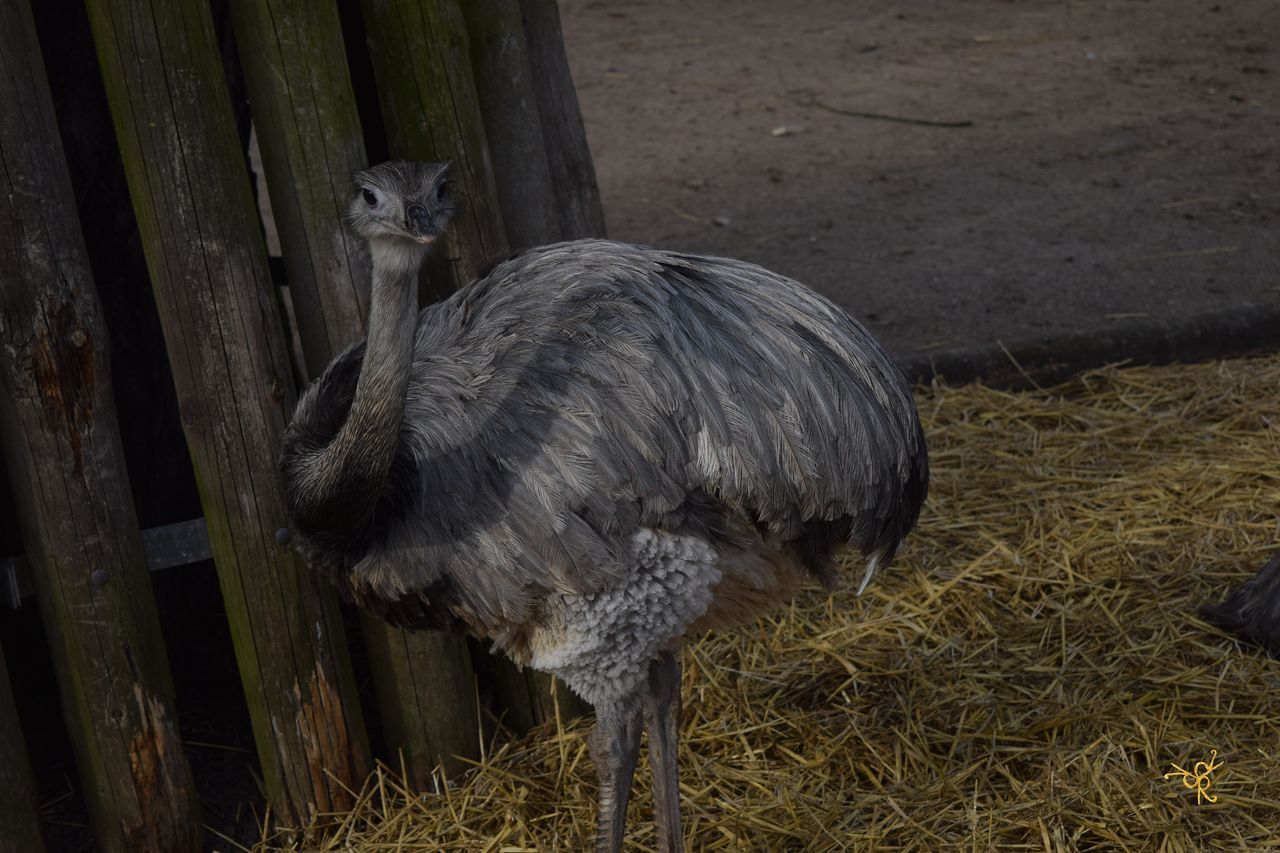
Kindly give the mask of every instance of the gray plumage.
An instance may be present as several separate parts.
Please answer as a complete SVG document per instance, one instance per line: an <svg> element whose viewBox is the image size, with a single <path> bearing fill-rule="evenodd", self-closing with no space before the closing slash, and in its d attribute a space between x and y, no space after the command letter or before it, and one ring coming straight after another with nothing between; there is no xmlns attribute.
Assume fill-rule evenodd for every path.
<svg viewBox="0 0 1280 853"><path fill-rule="evenodd" d="M738 619L790 587L782 581L802 568L830 585L834 551L849 542L868 557L868 574L887 563L915 522L928 485L926 448L909 385L873 337L839 308L796 282L751 264L591 239L530 250L496 267L489 275L412 317L412 279L422 252L448 215L439 168L399 163L357 175L363 194L352 204L356 230L368 236L375 265L370 339L348 348L303 395L286 437L282 464L301 549L348 597L410 627L455 627L492 640L519 661L555 671L597 706L622 701L641 687L651 661L692 629L733 620L711 616L718 594L737 583L738 605L720 608ZM438 200L387 210L383 223L361 220L397 194Z"/></svg>

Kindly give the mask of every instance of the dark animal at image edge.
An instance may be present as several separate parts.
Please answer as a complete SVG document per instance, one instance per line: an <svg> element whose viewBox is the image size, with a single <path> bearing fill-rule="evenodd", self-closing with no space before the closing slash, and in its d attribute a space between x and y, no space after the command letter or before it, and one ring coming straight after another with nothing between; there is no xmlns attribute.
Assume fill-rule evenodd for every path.
<svg viewBox="0 0 1280 853"><path fill-rule="evenodd" d="M1201 607L1201 614L1207 621L1226 631L1265 648L1273 657L1280 658L1280 552L1277 552L1257 574L1233 590L1222 603Z"/></svg>
<svg viewBox="0 0 1280 853"><path fill-rule="evenodd" d="M595 707L597 720L588 743L601 780L597 849L619 851L642 727L649 731L659 849L682 850L676 759L680 683L679 646L690 634L743 621L779 603L806 576L833 585L833 555L848 543L867 556L864 585L892 556L914 525L927 490L927 453L911 389L889 357L863 328L831 303L795 282L751 264L595 240L560 243L525 252L440 303L416 310L416 280L424 257L453 214L443 165L394 161L358 173L348 224L369 243L373 265L369 337L341 353L302 397L286 437L282 465L299 546L312 567L328 575L345 596L401 626L458 629L491 641L517 662L555 674Z"/></svg>

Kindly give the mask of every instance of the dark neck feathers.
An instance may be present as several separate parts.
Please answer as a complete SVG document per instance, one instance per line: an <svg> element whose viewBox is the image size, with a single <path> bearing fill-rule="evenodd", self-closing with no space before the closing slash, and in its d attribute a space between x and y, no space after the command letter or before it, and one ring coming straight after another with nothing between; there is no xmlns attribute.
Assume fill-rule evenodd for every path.
<svg viewBox="0 0 1280 853"><path fill-rule="evenodd" d="M416 301L417 275L425 250L398 240L371 240L372 284L369 332L354 396L344 421L326 445L286 449L284 464L291 514L302 529L311 531L351 529L361 526L371 514L385 486L397 448L411 369L418 314ZM324 405L323 394L315 402Z"/></svg>

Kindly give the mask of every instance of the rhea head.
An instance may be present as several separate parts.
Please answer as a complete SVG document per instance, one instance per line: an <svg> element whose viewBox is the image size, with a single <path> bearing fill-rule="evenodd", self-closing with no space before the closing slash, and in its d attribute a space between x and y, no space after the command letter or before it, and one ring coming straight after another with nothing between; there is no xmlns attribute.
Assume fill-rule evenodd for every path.
<svg viewBox="0 0 1280 853"><path fill-rule="evenodd" d="M397 256L409 263L421 262L427 248L440 237L457 208L448 195L448 164L393 160L376 165L356 173L353 178L357 191L348 210L348 222L353 232L367 239L373 253Z"/></svg>

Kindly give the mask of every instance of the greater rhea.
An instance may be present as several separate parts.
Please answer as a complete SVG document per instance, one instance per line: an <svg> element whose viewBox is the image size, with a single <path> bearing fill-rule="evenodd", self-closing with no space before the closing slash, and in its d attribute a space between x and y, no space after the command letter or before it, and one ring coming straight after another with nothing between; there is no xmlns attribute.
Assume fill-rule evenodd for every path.
<svg viewBox="0 0 1280 853"><path fill-rule="evenodd" d="M625 811L643 728L648 729L660 850L682 851L676 760L682 641L700 631L745 620L780 602L807 576L832 586L834 553L849 543L866 555L865 585L913 528L927 489L927 453L909 383L869 333L836 306L794 281L748 263L596 240L565 242L523 252L438 304L417 310L417 277L424 258L454 213L443 165L394 160L357 173L349 226L368 242L373 265L369 337L345 350L303 395L287 433L282 461L292 519L303 555L350 599L401 626L462 630L490 641L518 663L554 674L596 708L589 746L600 777L598 850L621 850Z"/></svg>

